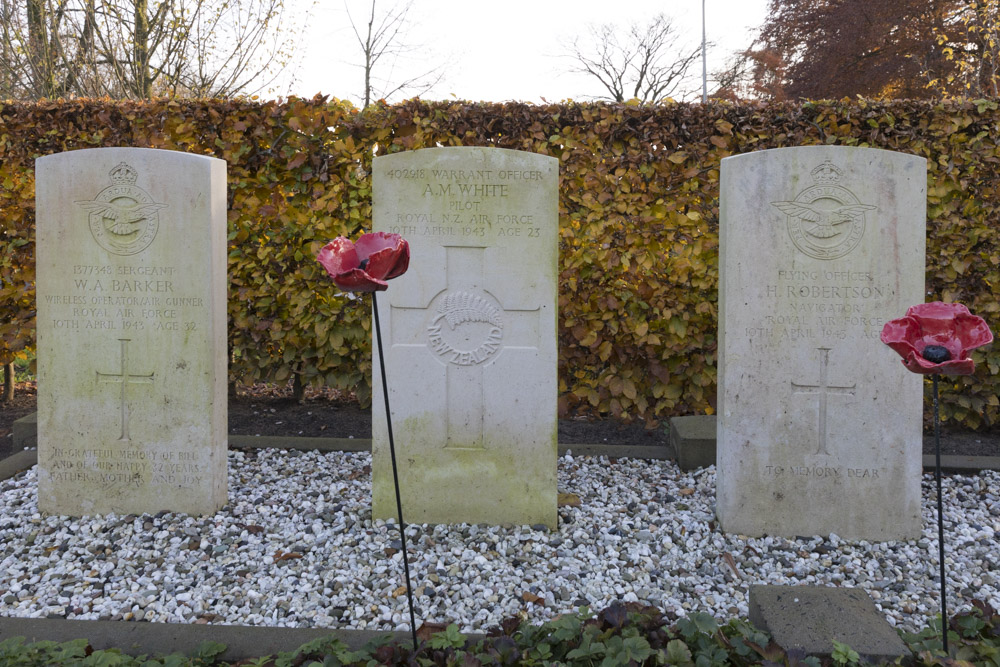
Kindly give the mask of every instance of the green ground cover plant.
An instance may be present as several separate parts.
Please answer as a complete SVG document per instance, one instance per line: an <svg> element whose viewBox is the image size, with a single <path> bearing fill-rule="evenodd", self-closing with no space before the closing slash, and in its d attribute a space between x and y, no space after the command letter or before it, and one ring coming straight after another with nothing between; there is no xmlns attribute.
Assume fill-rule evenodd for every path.
<svg viewBox="0 0 1000 667"><path fill-rule="evenodd" d="M511 617L483 638L467 638L453 625L432 634L423 634L416 654L408 638L393 642L389 637L372 641L354 652L341 640L326 638L312 641L291 652L230 662L222 661L226 646L206 641L194 655L129 656L116 649L94 650L85 639L63 642L42 641L29 644L17 637L0 641L0 667L370 667L381 665L421 667L499 667L557 665L616 667L672 665L682 667L762 666L767 667L844 667L863 664L860 656L849 646L832 640L829 656L809 656L800 651L783 649L743 619L722 623L702 612L682 618L667 618L656 608L631 603L614 604L593 616L585 607L573 614L564 614L536 627ZM946 657L941 653L940 624L903 637L912 652L892 663L906 667L1000 667L1000 615L985 602L973 602L973 607L952 617L948 626L954 655Z"/></svg>

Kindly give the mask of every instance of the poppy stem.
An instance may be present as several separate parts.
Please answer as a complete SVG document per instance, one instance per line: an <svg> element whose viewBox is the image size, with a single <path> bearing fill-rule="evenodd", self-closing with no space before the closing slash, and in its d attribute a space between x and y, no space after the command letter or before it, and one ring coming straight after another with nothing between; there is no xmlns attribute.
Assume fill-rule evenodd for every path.
<svg viewBox="0 0 1000 667"><path fill-rule="evenodd" d="M941 464L940 423L939 414L938 385L938 374L932 374L934 431L936 450L936 477L937 499L940 586L941 606L942 642L945 655L949 655L948 640L948 623L946 593L944 540L943 521L943 502Z"/></svg>
<svg viewBox="0 0 1000 667"><path fill-rule="evenodd" d="M381 379L385 408L387 429L391 461L402 550L402 557L404 568L406 591L408 602L414 654L418 651L417 632L407 550L406 533L406 525L403 520L399 480L389 404L389 396L386 375L380 323L376 292L372 292L373 310Z"/></svg>

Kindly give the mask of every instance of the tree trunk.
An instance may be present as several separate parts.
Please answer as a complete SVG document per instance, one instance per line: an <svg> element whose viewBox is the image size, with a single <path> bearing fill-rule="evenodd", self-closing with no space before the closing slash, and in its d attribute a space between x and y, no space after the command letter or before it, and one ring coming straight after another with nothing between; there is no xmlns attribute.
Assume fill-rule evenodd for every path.
<svg viewBox="0 0 1000 667"><path fill-rule="evenodd" d="M301 373L293 373L293 398L300 404L304 403L305 388L305 384Z"/></svg>
<svg viewBox="0 0 1000 667"><path fill-rule="evenodd" d="M136 92L138 99L149 99L152 95L152 85L149 62L149 25L147 9L147 0L135 0L134 9L135 33L135 40L133 52L133 62Z"/></svg>
<svg viewBox="0 0 1000 667"><path fill-rule="evenodd" d="M96 15L95 0L85 0L84 15L84 26L78 41L80 55L75 62L71 63L67 75L65 85L66 90L80 94L87 84L81 82L80 72L85 68L93 69L95 64L94 43L96 28Z"/></svg>
<svg viewBox="0 0 1000 667"><path fill-rule="evenodd" d="M371 73L374 62L374 47L372 34L376 7L376 0L372 0L371 7L371 14L369 20L366 41L364 45L364 54L365 58L364 71L364 96L363 109L367 109L371 102Z"/></svg>
<svg viewBox="0 0 1000 667"><path fill-rule="evenodd" d="M40 97L54 97L55 88L51 60L50 46L48 38L47 13L46 0L27 0L26 8L28 28L28 57L31 67L34 87L36 94Z"/></svg>
<svg viewBox="0 0 1000 667"><path fill-rule="evenodd" d="M15 392L15 374L13 361L4 365L4 378L2 400L3 403L9 403L13 400Z"/></svg>
<svg viewBox="0 0 1000 667"><path fill-rule="evenodd" d="M12 57L10 39L10 31L12 11L10 0L2 0L0 7L3 34L2 37L2 50L0 50L0 58L2 58L3 67L2 81L0 81L0 93L5 98L14 98L13 92L14 83L12 74L8 68L12 61Z"/></svg>

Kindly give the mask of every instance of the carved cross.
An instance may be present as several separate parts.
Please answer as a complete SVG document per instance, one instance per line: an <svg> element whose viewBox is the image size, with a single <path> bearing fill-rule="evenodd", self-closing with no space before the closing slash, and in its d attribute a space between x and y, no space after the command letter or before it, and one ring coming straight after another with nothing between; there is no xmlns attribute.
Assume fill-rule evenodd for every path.
<svg viewBox="0 0 1000 667"><path fill-rule="evenodd" d="M830 385L828 379L829 352L833 348L817 348L820 353L820 379L817 385L801 384L790 382L795 394L817 395L819 400L818 409L818 449L816 454L828 455L827 422L828 396L832 394L837 395L855 395L856 384L846 386Z"/></svg>
<svg viewBox="0 0 1000 667"><path fill-rule="evenodd" d="M535 349L540 307L519 309L502 303L483 287L484 246L446 246L446 283L449 287L435 295L428 303L391 307L392 348L411 347L414 353L430 354L444 367L443 400L447 406L448 416L446 449L484 450L484 419L483 370L508 349ZM435 391L430 381L428 377L428 391Z"/></svg>
<svg viewBox="0 0 1000 667"><path fill-rule="evenodd" d="M121 372L116 374L96 372L98 383L115 383L121 385L120 393L121 411L121 427L119 441L130 442L129 425L130 413L127 400L127 385L132 384L153 384L154 373L143 375L134 375L129 372L128 344L131 339L119 339L121 346Z"/></svg>

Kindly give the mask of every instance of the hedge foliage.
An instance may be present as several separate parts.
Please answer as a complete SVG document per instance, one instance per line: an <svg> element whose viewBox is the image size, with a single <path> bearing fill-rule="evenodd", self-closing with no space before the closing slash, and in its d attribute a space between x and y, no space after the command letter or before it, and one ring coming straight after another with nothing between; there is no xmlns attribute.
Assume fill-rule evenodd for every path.
<svg viewBox="0 0 1000 667"><path fill-rule="evenodd" d="M231 374L238 382L284 381L296 373L308 382L356 391L363 404L370 398L370 317L367 302L337 296L312 259L325 241L337 235L353 235L370 226L372 155L442 145L497 146L552 155L560 159L560 408L562 413L587 412L654 421L681 414L712 413L715 400L719 161L729 155L762 149L813 144L869 145L928 158L928 300L962 301L997 329L1000 268L996 209L1000 201L1000 113L995 102L871 102L863 100L767 105L718 103L645 106L594 104L527 105L412 101L360 111L338 100L294 98L286 101L156 101L140 103L85 100L0 104L0 363L33 342L33 159L63 150L116 145L164 148L213 155L229 163L229 241ZM994 425L1000 416L1000 345L976 353L977 374L955 379L942 393L942 416L966 427Z"/></svg>

